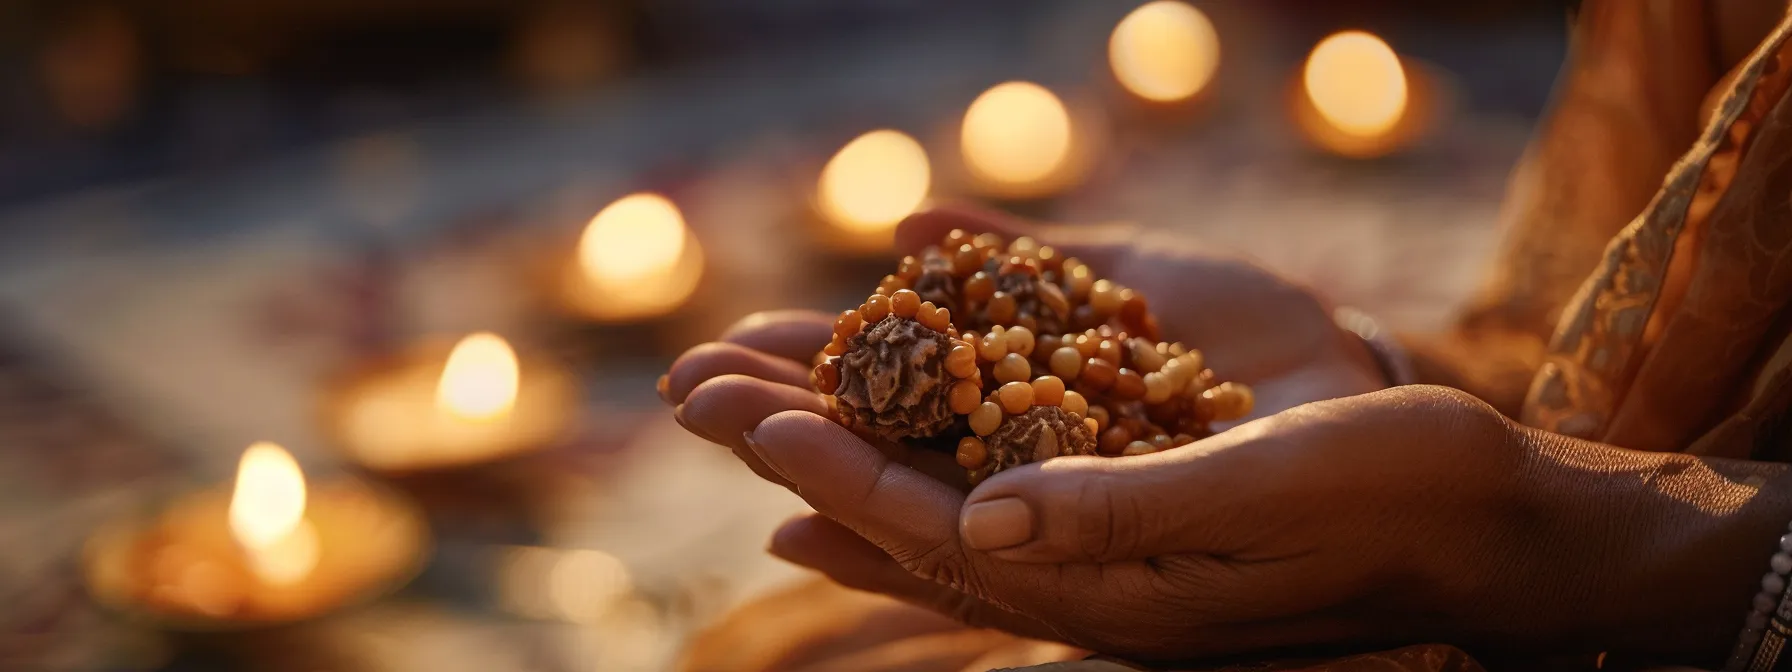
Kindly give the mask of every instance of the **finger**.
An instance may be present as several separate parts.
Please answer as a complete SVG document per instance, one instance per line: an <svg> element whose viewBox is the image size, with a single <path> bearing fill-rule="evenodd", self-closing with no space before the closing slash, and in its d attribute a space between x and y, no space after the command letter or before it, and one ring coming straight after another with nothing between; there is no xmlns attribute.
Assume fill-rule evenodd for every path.
<svg viewBox="0 0 1792 672"><path fill-rule="evenodd" d="M808 310L776 310L758 312L745 317L724 331L721 340L808 365L816 354L827 345L832 335L832 325L837 315Z"/></svg>
<svg viewBox="0 0 1792 672"><path fill-rule="evenodd" d="M914 576L876 546L844 526L824 516L811 514L789 520L775 532L768 550L775 556L821 572L847 588L882 594L938 612L975 627L995 628L1026 637L1057 640L1057 634L1037 620L1002 609L940 584Z"/></svg>
<svg viewBox="0 0 1792 672"><path fill-rule="evenodd" d="M796 410L812 413L827 413L826 406L817 394L808 390L741 375L733 374L713 378L700 385L674 413L680 424L693 433L707 440L727 447L756 473L767 480L788 488L793 485L762 460L745 440L745 433L750 432L766 418L781 412Z"/></svg>
<svg viewBox="0 0 1792 672"><path fill-rule="evenodd" d="M808 366L735 343L712 342L699 345L683 353L669 369L663 391L666 402L674 405L685 403L691 391L704 382L720 376L734 374L748 376L783 385L801 388L810 387Z"/></svg>
<svg viewBox="0 0 1792 672"><path fill-rule="evenodd" d="M967 547L1002 560L1031 563L1108 563L1187 553L1222 554L1229 552L1242 503L1250 498L1240 474L1264 474L1248 446L1232 451L1253 433L1249 426L1169 451L1127 458L1068 457L1022 466L995 475L971 493L960 516L961 536Z"/></svg>
<svg viewBox="0 0 1792 672"><path fill-rule="evenodd" d="M751 438L774 469L796 484L798 493L819 512L843 524L883 550L911 573L981 597L983 576L974 576L957 538L957 515L964 496L948 485L889 459L885 454L846 429L814 413L786 412L769 417L753 431Z"/></svg>
<svg viewBox="0 0 1792 672"><path fill-rule="evenodd" d="M898 225L896 239L898 249L913 251L939 244L952 229L962 229L971 233L996 233L1006 239L1028 236L1059 249L1064 255L1076 257L1105 273L1117 267L1120 258L1130 251L1130 243L1139 228L1129 224L1058 225L1033 223L1003 212L961 205L952 205L926 210L909 216Z"/></svg>

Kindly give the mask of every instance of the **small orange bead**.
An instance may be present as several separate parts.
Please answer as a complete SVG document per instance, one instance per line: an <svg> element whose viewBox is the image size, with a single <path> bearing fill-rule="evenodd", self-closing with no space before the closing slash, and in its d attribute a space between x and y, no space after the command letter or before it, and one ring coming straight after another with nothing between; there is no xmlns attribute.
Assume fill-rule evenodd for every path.
<svg viewBox="0 0 1792 672"><path fill-rule="evenodd" d="M979 340L977 347L980 358L986 361L995 362L1003 358L1007 353L1007 344L1005 331L998 326Z"/></svg>
<svg viewBox="0 0 1792 672"><path fill-rule="evenodd" d="M959 247L953 255L953 270L955 275L962 276L968 276L981 268L985 258L982 252L967 244Z"/></svg>
<svg viewBox="0 0 1792 672"><path fill-rule="evenodd" d="M1132 441L1132 435L1122 427L1114 426L1106 429L1098 435L1097 444L1098 452L1104 455L1115 456L1120 455L1128 443Z"/></svg>
<svg viewBox="0 0 1792 672"><path fill-rule="evenodd" d="M969 302L978 303L986 301L995 293L995 283L993 277L983 271L977 271L966 281L963 287L963 295Z"/></svg>
<svg viewBox="0 0 1792 672"><path fill-rule="evenodd" d="M1031 364L1023 357L1014 353L1009 353L995 364L993 372L997 381L1001 383L1008 383L1026 381L1031 377Z"/></svg>
<svg viewBox="0 0 1792 672"><path fill-rule="evenodd" d="M1018 308L1016 298L1008 293L998 291L993 294L986 307L987 319L995 324L1008 325L1014 322Z"/></svg>
<svg viewBox="0 0 1792 672"><path fill-rule="evenodd" d="M1103 392L1114 386L1118 376L1118 368L1112 363L1102 359L1090 358L1083 362L1083 369L1077 380L1081 384L1096 392Z"/></svg>
<svg viewBox="0 0 1792 672"><path fill-rule="evenodd" d="M968 422L973 432L980 436L986 436L992 433L997 429L1004 418L1003 410L1001 406L993 402L983 402L969 414Z"/></svg>
<svg viewBox="0 0 1792 672"><path fill-rule="evenodd" d="M836 320L833 326L833 331L836 336L844 338L857 334L863 325L863 320L858 310L846 310Z"/></svg>
<svg viewBox="0 0 1792 672"><path fill-rule="evenodd" d="M1087 416L1096 420L1101 427L1105 427L1109 426L1111 419L1111 415L1106 407L1098 405L1090 405Z"/></svg>
<svg viewBox="0 0 1792 672"><path fill-rule="evenodd" d="M1171 379L1161 372L1150 372L1142 376L1145 391L1142 397L1147 404L1160 404L1170 399L1174 391Z"/></svg>
<svg viewBox="0 0 1792 672"><path fill-rule="evenodd" d="M1124 288L1108 280L1104 279L1094 282L1089 297L1089 304L1097 314L1104 316L1114 315L1120 308L1123 300L1121 294Z"/></svg>
<svg viewBox="0 0 1792 672"><path fill-rule="evenodd" d="M1012 255L1030 258L1039 250L1040 244L1033 238L1026 236L1020 236L1011 241L1008 248L1008 252Z"/></svg>
<svg viewBox="0 0 1792 672"><path fill-rule="evenodd" d="M1034 395L1031 385L1025 382L1012 382L1002 385L995 394L1002 410L1009 414L1020 414L1025 412L1033 405Z"/></svg>
<svg viewBox="0 0 1792 672"><path fill-rule="evenodd" d="M1087 298L1091 295L1095 281L1092 271L1085 265L1073 258L1065 260L1063 267L1065 278L1065 287L1069 296L1073 299L1080 301Z"/></svg>
<svg viewBox="0 0 1792 672"><path fill-rule="evenodd" d="M1083 364L1083 358L1076 348L1067 346L1059 348L1052 352L1048 361L1049 367L1053 374L1067 380L1077 380Z"/></svg>
<svg viewBox="0 0 1792 672"><path fill-rule="evenodd" d="M1084 418L1083 423L1087 431L1092 435L1098 435L1100 430L1099 423L1092 418Z"/></svg>
<svg viewBox="0 0 1792 672"><path fill-rule="evenodd" d="M1034 397L1034 403L1043 406L1056 406L1065 405L1067 394L1064 383L1060 378L1053 376L1041 376L1031 381Z"/></svg>
<svg viewBox="0 0 1792 672"><path fill-rule="evenodd" d="M1128 368L1132 368L1143 373L1147 373L1159 371L1167 361L1166 357L1156 349L1151 342L1141 338L1133 338L1127 340L1124 345L1126 351Z"/></svg>
<svg viewBox="0 0 1792 672"><path fill-rule="evenodd" d="M953 229L946 235L944 248L950 250L955 250L958 246L970 243L972 239L972 235L962 229Z"/></svg>
<svg viewBox="0 0 1792 672"><path fill-rule="evenodd" d="M1047 333L1036 335L1035 340L1036 345L1031 356L1042 362L1048 362L1051 355L1062 346L1063 340L1061 336Z"/></svg>
<svg viewBox="0 0 1792 672"><path fill-rule="evenodd" d="M968 344L961 343L952 347L946 357L944 365L948 373L957 378L968 378L977 372L976 357L976 350Z"/></svg>
<svg viewBox="0 0 1792 672"><path fill-rule="evenodd" d="M1119 369L1110 391L1112 395L1123 400L1136 400L1142 398L1146 391L1144 381L1139 374L1129 369Z"/></svg>
<svg viewBox="0 0 1792 672"><path fill-rule="evenodd" d="M896 275L902 279L911 283L920 276L923 271L923 266L920 260L911 255L903 257L900 263Z"/></svg>
<svg viewBox="0 0 1792 672"><path fill-rule="evenodd" d="M964 437L958 444L955 458L958 464L965 469L976 469L986 465L988 456L986 444L981 440L975 437Z"/></svg>
<svg viewBox="0 0 1792 672"><path fill-rule="evenodd" d="M1112 340L1108 339L1103 339L1098 342L1096 356L1118 366L1122 363L1122 354L1119 344Z"/></svg>
<svg viewBox="0 0 1792 672"><path fill-rule="evenodd" d="M1172 437L1166 434L1158 433L1149 437L1148 442L1155 448L1160 450L1169 448L1174 445Z"/></svg>
<svg viewBox="0 0 1792 672"><path fill-rule="evenodd" d="M1132 456L1145 455L1157 452L1159 450L1152 444L1145 441L1131 441L1122 449L1121 456Z"/></svg>
<svg viewBox="0 0 1792 672"><path fill-rule="evenodd" d="M999 235L986 232L975 236L972 240L972 245L981 251L986 250L997 250L1001 248L1002 244L1002 239Z"/></svg>
<svg viewBox="0 0 1792 672"><path fill-rule="evenodd" d="M817 391L823 394L833 394L837 391L840 381L840 371L836 362L829 360L815 367L812 371L812 381Z"/></svg>
<svg viewBox="0 0 1792 672"><path fill-rule="evenodd" d="M823 349L823 353L828 356L839 356L845 354L847 347L845 342L836 338L827 346Z"/></svg>
<svg viewBox="0 0 1792 672"><path fill-rule="evenodd" d="M1007 330L1006 335L1007 348L1009 352L1025 357L1031 356L1037 342L1033 331L1023 326L1018 326Z"/></svg>
<svg viewBox="0 0 1792 672"><path fill-rule="evenodd" d="M937 307L931 302L923 302L917 313L917 320L933 331L944 332L950 327L950 312L946 309Z"/></svg>
<svg viewBox="0 0 1792 672"><path fill-rule="evenodd" d="M863 317L867 323L877 323L889 315L891 311L891 301L890 297L879 295L869 297L862 312Z"/></svg>
<svg viewBox="0 0 1792 672"><path fill-rule="evenodd" d="M953 413L963 415L971 413L982 403L982 395L980 386L970 380L960 380L951 387L949 393L949 406Z"/></svg>
<svg viewBox="0 0 1792 672"><path fill-rule="evenodd" d="M1060 317L1069 317L1071 307L1068 299L1058 286L1047 283L1038 283L1037 288L1037 295L1042 305L1053 314Z"/></svg>
<svg viewBox="0 0 1792 672"><path fill-rule="evenodd" d="M1172 438L1172 446L1180 446L1192 443L1197 440L1194 436L1184 433L1179 433Z"/></svg>
<svg viewBox="0 0 1792 672"><path fill-rule="evenodd" d="M890 295L899 290L909 288L910 284L905 280L898 276L894 275L886 275L879 284L879 294Z"/></svg>
<svg viewBox="0 0 1792 672"><path fill-rule="evenodd" d="M1097 355L1101 339L1091 334L1081 334L1076 337L1074 345L1083 358L1091 358Z"/></svg>
<svg viewBox="0 0 1792 672"><path fill-rule="evenodd" d="M1087 399L1081 394L1075 391L1065 391L1062 395L1062 400L1061 405L1063 409L1069 412L1086 417L1090 415L1090 410ZM1035 383L1036 390L1039 385Z"/></svg>
<svg viewBox="0 0 1792 672"><path fill-rule="evenodd" d="M908 289L900 289L890 296L892 313L900 317L911 318L917 315L922 302L918 294Z"/></svg>
<svg viewBox="0 0 1792 672"><path fill-rule="evenodd" d="M1101 324L1104 318L1095 312L1092 306L1088 304L1084 304L1075 307L1071 312L1070 317L1071 325L1076 328L1085 328Z"/></svg>
<svg viewBox="0 0 1792 672"><path fill-rule="evenodd" d="M1201 397L1210 399L1212 403L1212 419L1220 421L1226 421L1239 419L1249 415L1254 405L1254 394L1248 386L1231 382L1224 382L1203 392Z"/></svg>

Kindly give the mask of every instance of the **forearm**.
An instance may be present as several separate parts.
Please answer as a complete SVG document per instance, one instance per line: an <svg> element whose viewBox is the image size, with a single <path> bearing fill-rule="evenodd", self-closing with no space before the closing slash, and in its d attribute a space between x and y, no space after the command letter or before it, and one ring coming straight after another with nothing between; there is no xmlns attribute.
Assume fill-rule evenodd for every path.
<svg viewBox="0 0 1792 672"><path fill-rule="evenodd" d="M1528 494L1519 500L1515 541L1530 551L1509 570L1532 574L1531 590L1513 597L1521 613L1545 615L1530 626L1540 648L1558 650L1591 644L1606 650L1661 657L1673 662L1720 664L1738 633L1772 555L1792 518L1792 472L1783 465L1626 450L1523 428L1514 430L1524 445L1517 489Z"/></svg>

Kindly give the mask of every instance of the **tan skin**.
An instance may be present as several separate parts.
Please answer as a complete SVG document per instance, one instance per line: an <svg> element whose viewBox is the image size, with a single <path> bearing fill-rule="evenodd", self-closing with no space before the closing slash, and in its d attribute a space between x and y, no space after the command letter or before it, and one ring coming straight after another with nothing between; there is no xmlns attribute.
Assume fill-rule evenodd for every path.
<svg viewBox="0 0 1792 672"><path fill-rule="evenodd" d="M732 450L759 475L797 492L820 514L788 522L773 538L771 552L851 587L880 592L981 625L1141 660L1172 661L1295 647L1355 649L1427 640L1505 654L1626 651L1691 662L1721 661L1792 510L1792 475L1781 465L1630 451L1520 427L1474 396L1445 386L1387 388L1361 345L1332 325L1323 304L1309 292L1242 261L1158 241L1131 245L1098 229L1075 238L984 212L950 210L919 214L902 225L898 242L913 249L955 227L1031 235L1066 248L1154 298L1168 337L1200 344L1217 370L1258 387L1261 418L1178 450L1130 458L1064 458L1001 473L966 494L933 456L876 446L822 417L825 407L807 385L807 360L827 341L829 318L808 312L758 316L677 360L662 387L681 425ZM1005 511L992 533L991 508Z"/></svg>

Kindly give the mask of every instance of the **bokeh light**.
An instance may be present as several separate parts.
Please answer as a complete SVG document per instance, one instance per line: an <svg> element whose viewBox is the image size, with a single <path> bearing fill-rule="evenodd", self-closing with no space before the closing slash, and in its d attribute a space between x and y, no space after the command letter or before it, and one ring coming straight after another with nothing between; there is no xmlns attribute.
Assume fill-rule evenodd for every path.
<svg viewBox="0 0 1792 672"><path fill-rule="evenodd" d="M872 232L886 230L917 209L927 197L931 179L930 168L925 150L916 140L898 131L885 129L868 132L846 144L823 168L818 187L818 201L823 212L832 223L851 232Z"/></svg>
<svg viewBox="0 0 1792 672"><path fill-rule="evenodd" d="M1072 126L1068 111L1058 97L1042 86L1028 82L1014 81L1000 84L986 91L971 103L963 119L961 138L961 148L967 167L978 177L998 185L1022 186L1047 180L1057 174L1069 157L1072 146Z"/></svg>
<svg viewBox="0 0 1792 672"><path fill-rule="evenodd" d="M1360 31L1345 31L1327 37L1314 48L1305 66L1302 81L1305 94L1313 107L1323 119L1338 130L1350 135L1368 137L1386 133L1400 121L1407 104L1408 92L1406 75L1398 57L1389 45L1376 36Z"/></svg>
<svg viewBox="0 0 1792 672"><path fill-rule="evenodd" d="M1129 14L1115 27L1109 42L1109 63L1118 81L1130 92L1146 100L1157 102L1173 102L1188 99L1203 90L1214 77L1220 63L1220 46L1218 34L1207 16L1191 5L1175 0L1158 0L1139 7Z"/></svg>

